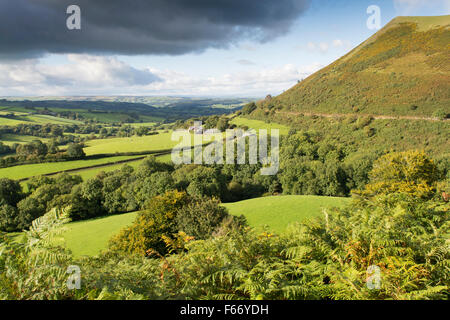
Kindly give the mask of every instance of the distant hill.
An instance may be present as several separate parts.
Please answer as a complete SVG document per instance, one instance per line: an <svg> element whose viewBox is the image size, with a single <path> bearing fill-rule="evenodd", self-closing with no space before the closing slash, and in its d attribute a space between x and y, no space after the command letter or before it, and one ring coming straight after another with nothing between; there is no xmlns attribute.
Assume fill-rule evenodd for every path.
<svg viewBox="0 0 450 320"><path fill-rule="evenodd" d="M5 99L12 101L26 101L31 102L48 101L85 102L95 103L96 102L104 103L105 102L143 104L158 108L167 107L192 107L219 108L232 109L243 105L253 100L252 98L224 98L216 97L212 98L202 97L163 96L41 96L37 97L2 97Z"/></svg>
<svg viewBox="0 0 450 320"><path fill-rule="evenodd" d="M43 109L47 115L57 116L60 114L69 112L81 114L90 118L94 117L105 122L134 122L139 120L152 118L153 120L171 122L178 120L184 120L194 117L227 114L232 113L240 109L244 103L251 100L239 99L202 99L159 97L154 98L148 97L128 97L124 98L118 97L53 97L50 99L42 98L16 98L0 99L0 111L7 112L37 112L43 114ZM151 101L155 102L157 106L149 105Z"/></svg>
<svg viewBox="0 0 450 320"><path fill-rule="evenodd" d="M434 17L397 17L377 33L347 54L330 65L319 71L279 96L273 98L269 97L258 103L259 111L272 112L297 112L329 114L364 114L402 116L433 117L437 111L450 114L450 15Z"/></svg>

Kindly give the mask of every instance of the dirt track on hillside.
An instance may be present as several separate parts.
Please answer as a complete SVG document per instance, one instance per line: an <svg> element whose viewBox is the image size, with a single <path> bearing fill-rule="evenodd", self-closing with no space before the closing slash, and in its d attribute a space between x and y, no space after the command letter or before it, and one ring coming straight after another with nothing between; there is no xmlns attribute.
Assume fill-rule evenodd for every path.
<svg viewBox="0 0 450 320"><path fill-rule="evenodd" d="M426 117L410 116L389 116L383 115L361 114L333 114L321 113L301 112L276 112L279 114L298 116L302 115L305 116L315 116L327 118L342 118L350 116L365 117L370 117L374 119L387 120L414 120L435 121L445 121L450 119L441 120L437 118Z"/></svg>

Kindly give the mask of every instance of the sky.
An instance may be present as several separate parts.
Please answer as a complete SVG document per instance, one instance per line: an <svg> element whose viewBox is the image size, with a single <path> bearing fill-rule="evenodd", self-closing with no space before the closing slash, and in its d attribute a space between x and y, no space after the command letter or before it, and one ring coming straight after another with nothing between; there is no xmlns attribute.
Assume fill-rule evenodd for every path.
<svg viewBox="0 0 450 320"><path fill-rule="evenodd" d="M367 27L367 20L374 14L366 11L374 4L380 8L381 27L397 16L414 15L450 15L450 0L216 0L135 0L131 1L109 0L3 0L0 4L0 96L73 96L104 95L234 97L262 97L268 94L277 95L350 51L378 30ZM81 10L81 30L68 30L65 21L72 15L65 12L70 4L77 4Z"/></svg>

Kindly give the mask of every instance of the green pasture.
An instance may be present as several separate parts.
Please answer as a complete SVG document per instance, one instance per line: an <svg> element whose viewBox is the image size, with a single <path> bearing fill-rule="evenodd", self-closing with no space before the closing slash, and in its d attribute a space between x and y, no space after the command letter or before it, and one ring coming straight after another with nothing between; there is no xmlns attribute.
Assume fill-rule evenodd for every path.
<svg viewBox="0 0 450 320"><path fill-rule="evenodd" d="M0 142L1 142L7 145L12 145L15 143L22 144L29 143L35 140L39 140L45 143L49 142L50 139L24 135L8 134L4 134L0 136Z"/></svg>
<svg viewBox="0 0 450 320"><path fill-rule="evenodd" d="M140 159L141 160L132 161L125 163L110 165L102 167L90 168L72 172L70 174L75 175L79 175L84 179L82 180L87 180L93 178L101 172L110 172L114 171L119 170L125 165L131 166L136 170L144 160ZM156 156L156 159L161 162L171 162L171 154L167 154L169 155Z"/></svg>
<svg viewBox="0 0 450 320"><path fill-rule="evenodd" d="M281 135L287 135L289 132L290 128L287 126L281 124L273 123L269 123L262 121L258 120L254 120L241 117L235 117L231 122L231 124L235 124L237 126L246 126L250 129L254 129L256 130L261 129L265 129L269 130L268 134L270 134L270 130L275 129L279 129Z"/></svg>
<svg viewBox="0 0 450 320"><path fill-rule="evenodd" d="M116 156L118 157L113 157L89 160L82 160L70 161L58 162L44 163L21 165L12 167L4 168L0 168L0 178L7 178L11 179L18 180L29 178L36 176L54 173L58 172L63 171L92 166L105 164L112 163L119 161L137 158L139 156Z"/></svg>
<svg viewBox="0 0 450 320"><path fill-rule="evenodd" d="M244 215L247 219L250 226L257 228L268 226L271 231L278 233L283 233L289 225L295 222L302 222L306 220L323 214L323 209L330 207L342 206L349 202L349 198L324 197L316 196L301 196L293 195L291 196L276 196L253 199L233 203L223 204L229 211L232 214L237 216Z"/></svg>
<svg viewBox="0 0 450 320"><path fill-rule="evenodd" d="M61 241L67 248L71 250L75 257L86 255L97 255L101 250L106 249L109 239L127 225L131 225L138 213L135 212L126 214L116 215L90 220L70 223L64 226L64 230Z"/></svg>
<svg viewBox="0 0 450 320"><path fill-rule="evenodd" d="M83 149L87 155L108 154L118 153L139 152L169 150L176 146L181 142L181 138L176 141L172 141L172 131L168 132L160 132L159 134L139 137L137 136L122 138L114 138L91 140L86 143L87 147ZM191 134L191 145L198 144L193 134ZM208 143L205 141L200 141L200 144ZM199 134L196 138L202 138ZM188 145L187 143L182 146Z"/></svg>
<svg viewBox="0 0 450 320"><path fill-rule="evenodd" d="M310 218L322 215L322 210L329 207L346 205L351 199L342 198L307 196L275 196L248 200L235 203L223 204L229 211L232 215L245 215L251 227L260 228L267 225L272 232L283 233L289 224L297 222L302 222ZM77 257L84 255L95 255L107 248L108 241L113 235L118 233L121 229L131 224L137 215L137 212L111 216L96 219L78 222L70 223L65 226L65 231L63 234L64 243L73 253Z"/></svg>

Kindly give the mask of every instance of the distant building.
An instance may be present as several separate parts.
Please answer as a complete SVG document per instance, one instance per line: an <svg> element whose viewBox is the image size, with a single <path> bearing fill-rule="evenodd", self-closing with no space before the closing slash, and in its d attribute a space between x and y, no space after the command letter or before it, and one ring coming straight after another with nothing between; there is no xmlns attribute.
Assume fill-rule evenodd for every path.
<svg viewBox="0 0 450 320"><path fill-rule="evenodd" d="M203 134L203 128L202 126L198 127L196 126L192 126L190 127L189 127L188 131L190 132L194 132L194 134Z"/></svg>
<svg viewBox="0 0 450 320"><path fill-rule="evenodd" d="M205 131L204 130L204 134L214 134L221 133L221 131L217 129L209 129Z"/></svg>

